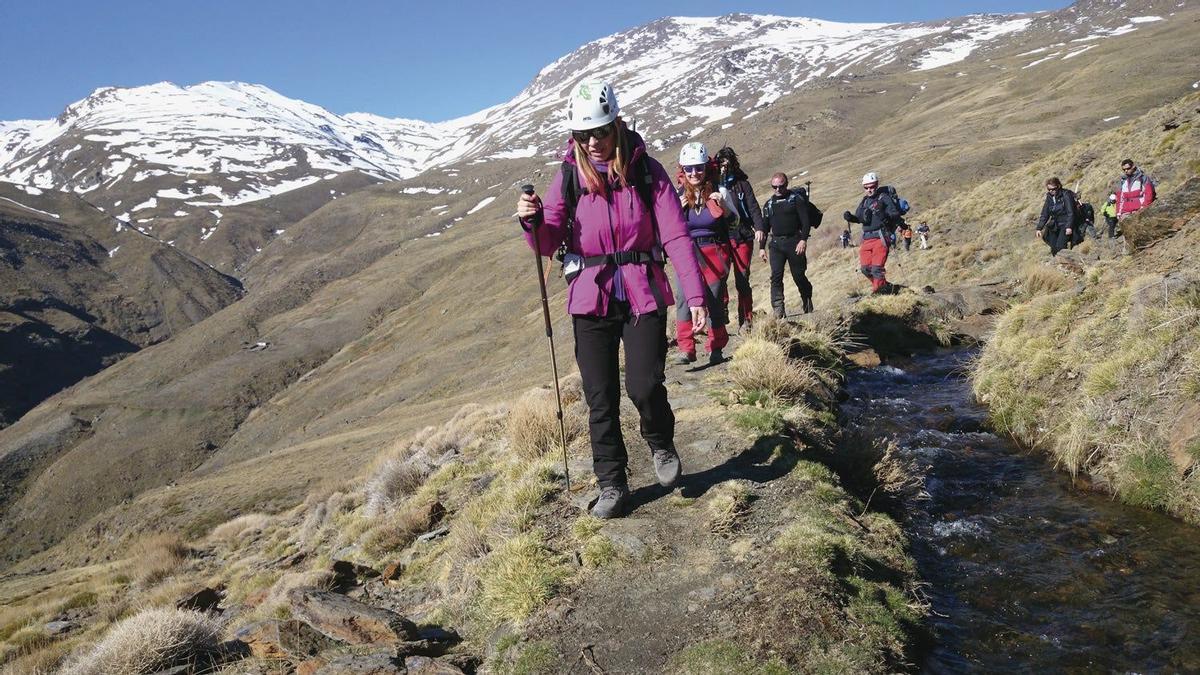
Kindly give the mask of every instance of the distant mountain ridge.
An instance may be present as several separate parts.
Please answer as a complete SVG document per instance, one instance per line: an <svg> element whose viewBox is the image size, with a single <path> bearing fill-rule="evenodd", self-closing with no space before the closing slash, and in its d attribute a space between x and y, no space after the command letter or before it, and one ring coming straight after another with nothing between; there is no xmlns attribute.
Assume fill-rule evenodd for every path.
<svg viewBox="0 0 1200 675"><path fill-rule="evenodd" d="M785 94L820 78L942 67L998 45L1002 39L1050 27L1067 37L1095 37L1134 29L1139 16L1075 8L1074 21L1059 14L979 15L926 23L844 23L805 18L735 14L712 18L669 17L588 43L548 65L513 100L455 120L435 123L358 113L338 115L319 106L283 96L262 85L233 82L209 82L183 87L167 82L126 89L104 87L70 106L55 120L0 122L0 180L85 194L110 188L119 181L138 183L166 174L179 184L145 195L174 206L221 207L247 203L311 184L330 174L355 170L379 179L401 179L456 162L552 153L561 139L560 108L567 89L584 74L615 81L624 108L638 120L640 131L662 144L688 136L705 126L742 119Z"/></svg>

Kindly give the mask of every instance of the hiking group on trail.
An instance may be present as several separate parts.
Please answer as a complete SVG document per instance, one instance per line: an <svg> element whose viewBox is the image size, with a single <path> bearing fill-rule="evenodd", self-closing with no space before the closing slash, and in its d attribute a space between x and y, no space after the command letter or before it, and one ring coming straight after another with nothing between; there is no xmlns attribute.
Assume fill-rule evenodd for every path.
<svg viewBox="0 0 1200 675"><path fill-rule="evenodd" d="M648 155L643 139L624 122L612 85L599 80L585 80L572 89L567 102L567 127L570 133L562 161L543 198L529 184L517 201L517 218L538 261L543 308L553 361L554 345L540 256L557 256L568 284L567 309L572 319L576 360L589 413L589 429L594 471L600 491L591 513L598 518L620 517L629 502L628 452L620 425L620 350L625 347L625 390L639 413L641 434L650 450L658 484L672 488L682 475L682 463L674 444L675 420L665 385L667 307L676 303L676 339L683 364L697 361L696 334L707 331L706 347L710 365L722 362L728 341L729 272L736 279L738 330L748 330L754 317L750 273L753 246L770 266L771 308L776 317L786 317L783 276L786 265L799 292L802 312L813 312L813 286L806 276L808 240L823 218L806 189L789 189L787 174L779 172L771 176L772 195L761 207L733 148L723 147L712 158L703 142L685 143L679 154L675 186L663 165ZM899 227L909 243L913 234L902 219L908 205L870 173L862 180L866 194L853 214L847 211L843 245L849 245L849 222L863 224L860 265L877 293L889 289L884 270L888 247ZM677 303L664 267L669 257L683 300Z"/></svg>
<svg viewBox="0 0 1200 675"><path fill-rule="evenodd" d="M1045 181L1046 194L1036 228L1037 237L1045 242L1050 248L1052 257L1065 248L1071 248L1083 242L1086 236L1099 237L1094 225L1095 215L1094 208L1074 192L1063 187L1059 177L1051 177ZM1119 222L1135 212L1151 204L1155 197L1154 182L1129 159L1121 161L1121 176L1100 212L1106 222L1108 239L1116 239Z"/></svg>

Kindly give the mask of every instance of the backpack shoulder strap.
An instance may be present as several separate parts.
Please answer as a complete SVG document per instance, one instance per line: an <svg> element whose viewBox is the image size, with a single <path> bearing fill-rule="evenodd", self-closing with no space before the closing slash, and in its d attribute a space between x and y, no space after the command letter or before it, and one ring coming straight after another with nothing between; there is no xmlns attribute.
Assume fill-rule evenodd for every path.
<svg viewBox="0 0 1200 675"><path fill-rule="evenodd" d="M564 226L566 231L563 243L560 247L559 253L570 252L573 246L573 231L577 206L579 201L580 189L576 168L574 164L564 160L561 164L561 192L564 208Z"/></svg>
<svg viewBox="0 0 1200 675"><path fill-rule="evenodd" d="M653 183L654 179L648 161L648 156L643 153L634 167L632 181L634 187L642 200L645 207L650 213L652 218L654 218L654 206Z"/></svg>

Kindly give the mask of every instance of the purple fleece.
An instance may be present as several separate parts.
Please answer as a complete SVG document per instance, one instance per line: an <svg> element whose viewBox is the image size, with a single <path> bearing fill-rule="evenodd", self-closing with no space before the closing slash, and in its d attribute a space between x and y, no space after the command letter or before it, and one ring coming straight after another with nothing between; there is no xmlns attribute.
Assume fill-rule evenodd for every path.
<svg viewBox="0 0 1200 675"><path fill-rule="evenodd" d="M653 179L654 211L659 231L656 238L651 217L633 187L613 191L608 197L589 193L581 195L577 206L573 250L586 257L606 254L616 251L650 251L659 240L679 275L688 307L704 306L704 283L677 195L663 166L651 157L647 159ZM617 267L613 265L586 267L569 287L567 309L573 315L606 316L610 299L617 298ZM667 305L675 302L667 276L655 262L622 266L622 289L635 315L656 311L657 306L647 273L650 264L658 267L652 275ZM559 171L542 197L544 222L539 227L536 248L543 256L552 256L565 237L562 175ZM646 152L643 140L635 132L627 132L633 139L631 164ZM574 166L573 141L569 141L564 159ZM526 233L526 240L535 247L532 233ZM584 184L580 174L578 183Z"/></svg>

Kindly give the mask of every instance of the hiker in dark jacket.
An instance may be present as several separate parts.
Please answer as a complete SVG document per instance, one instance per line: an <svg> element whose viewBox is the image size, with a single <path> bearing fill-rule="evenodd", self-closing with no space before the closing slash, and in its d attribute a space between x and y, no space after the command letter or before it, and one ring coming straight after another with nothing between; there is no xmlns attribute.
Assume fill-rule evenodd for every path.
<svg viewBox="0 0 1200 675"><path fill-rule="evenodd" d="M707 318L703 280L676 194L663 166L647 155L643 139L624 125L611 85L601 81L585 81L570 90L567 127L572 131L562 167L548 188L544 204L539 196L522 194L516 209L529 244L542 256L552 256L561 245L588 262L569 283L567 311L572 315L577 363L588 408L594 470L601 490L591 514L604 519L621 515L630 495L626 475L628 458L620 423L619 351L624 343L626 391L639 412L641 434L649 446L659 484L673 487L681 473L681 463L674 445L675 418L664 387L665 375L667 306L675 303L657 246L664 248L679 276L692 326L703 327ZM570 174L581 189L572 219L564 195L564 177Z"/></svg>
<svg viewBox="0 0 1200 675"><path fill-rule="evenodd" d="M1060 178L1052 177L1045 182L1046 196L1037 227L1037 237L1045 242L1050 247L1052 256L1056 256L1058 252L1065 248L1072 239L1076 213L1073 194L1068 190L1063 189Z"/></svg>
<svg viewBox="0 0 1200 675"><path fill-rule="evenodd" d="M813 312L812 294L814 289L806 276L807 260L806 253L811 227L807 194L803 189L788 190L788 177L782 172L772 175L770 183L773 193L764 206L764 216L758 237L760 258L767 262L769 247L771 304L775 316L779 318L786 316L783 278L785 262L790 271L792 278L801 296L803 313ZM766 237L769 232L769 244Z"/></svg>
<svg viewBox="0 0 1200 675"><path fill-rule="evenodd" d="M679 157L679 167L683 177L680 187L680 199L688 232L692 239L706 287L706 302L709 318L709 326L706 344L710 365L724 361L723 350L729 339L727 328L728 316L727 312L729 297L727 284L731 256L729 252L730 224L736 216L726 210L720 193L715 186L717 176L704 145L698 141L683 145ZM697 360L694 329L681 307L677 317L677 343L682 354L679 361L686 364Z"/></svg>
<svg viewBox="0 0 1200 675"><path fill-rule="evenodd" d="M850 246L851 238L851 233L848 227L844 229L840 237L841 243L843 248L847 248Z"/></svg>
<svg viewBox="0 0 1200 675"><path fill-rule="evenodd" d="M737 155L733 149L727 146L720 149L716 155L719 172L718 186L728 209L732 209L737 215L737 223L730 231L730 245L734 277L738 300L738 309L737 313L739 332L751 324L753 313L752 289L750 282L750 267L755 233L760 230L762 221L761 209L747 175L741 168Z"/></svg>
<svg viewBox="0 0 1200 675"><path fill-rule="evenodd" d="M889 246L895 229L902 219L900 207L888 190L880 189L879 178L875 171L863 175L862 184L865 194L854 214L846 211L843 217L849 223L858 223L862 225L863 232L860 250L860 270L872 284L872 293L887 293L893 288L886 280L886 264Z"/></svg>

